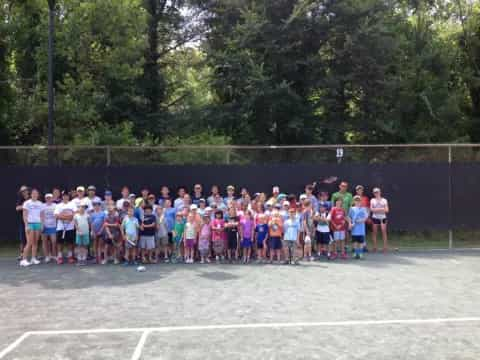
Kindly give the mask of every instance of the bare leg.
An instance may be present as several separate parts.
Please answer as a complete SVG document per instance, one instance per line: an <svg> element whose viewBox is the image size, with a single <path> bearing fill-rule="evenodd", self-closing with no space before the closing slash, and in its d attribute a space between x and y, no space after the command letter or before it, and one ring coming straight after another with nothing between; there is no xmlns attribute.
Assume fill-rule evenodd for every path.
<svg viewBox="0 0 480 360"><path fill-rule="evenodd" d="M377 239L378 225L376 224L372 224L372 235L373 247L373 251L375 252L377 248Z"/></svg>
<svg viewBox="0 0 480 360"><path fill-rule="evenodd" d="M387 228L387 224L381 224L381 228L383 243L383 247L384 251L387 251L388 249L388 245Z"/></svg>

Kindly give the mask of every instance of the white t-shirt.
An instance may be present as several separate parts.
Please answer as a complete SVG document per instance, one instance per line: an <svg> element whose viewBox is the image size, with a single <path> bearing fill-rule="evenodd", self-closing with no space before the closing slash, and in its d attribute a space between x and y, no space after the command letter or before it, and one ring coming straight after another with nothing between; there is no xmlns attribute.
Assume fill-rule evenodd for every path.
<svg viewBox="0 0 480 360"><path fill-rule="evenodd" d="M71 215L73 216L77 210L77 208L74 203L75 202L70 201L72 202L66 203L62 202L58 204L57 205L55 209L54 214L57 216L63 213L65 215ZM71 221L66 221L58 219L57 222L57 231L65 231L74 230L74 224L73 217Z"/></svg>
<svg viewBox="0 0 480 360"><path fill-rule="evenodd" d="M52 203L49 205L45 203L42 210L43 214L43 224L45 228L55 228L56 226L56 220L54 212L56 207L56 203Z"/></svg>
<svg viewBox="0 0 480 360"><path fill-rule="evenodd" d="M91 201L88 197L84 197L81 199L77 197L71 201L75 206L78 209L80 205L81 202L83 202L87 204L87 209L85 210L89 211L93 210L92 202Z"/></svg>
<svg viewBox="0 0 480 360"><path fill-rule="evenodd" d="M27 222L30 223L41 223L41 219L40 215L44 205L41 201L37 200L35 201L31 199L28 199L23 205L23 209L27 210Z"/></svg>
<svg viewBox="0 0 480 360"><path fill-rule="evenodd" d="M330 231L330 229L328 223L323 223L319 222L316 229L318 232L325 233L329 233ZM328 220L328 222L331 218L329 213L327 213L319 214L318 212L314 215L319 216L320 216L320 219Z"/></svg>
<svg viewBox="0 0 480 360"><path fill-rule="evenodd" d="M116 208L119 210L123 209L123 205L125 201L128 201L130 204L130 202L129 198L122 198L116 201Z"/></svg>
<svg viewBox="0 0 480 360"><path fill-rule="evenodd" d="M379 219L385 219L386 217L386 213L385 211L388 206L388 201L384 198L382 198L378 200L376 198L372 198L370 202L371 209L383 209L383 211L379 212L373 212L372 210L372 218Z"/></svg>
<svg viewBox="0 0 480 360"><path fill-rule="evenodd" d="M77 223L77 234L82 235L88 235L89 233L89 215L85 212L84 214L80 214L78 213L74 215L74 219Z"/></svg>

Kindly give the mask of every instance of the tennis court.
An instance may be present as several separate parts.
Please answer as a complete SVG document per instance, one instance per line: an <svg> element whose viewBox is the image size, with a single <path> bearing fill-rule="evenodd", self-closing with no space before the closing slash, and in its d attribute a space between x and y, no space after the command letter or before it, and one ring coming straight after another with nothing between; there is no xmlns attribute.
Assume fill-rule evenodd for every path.
<svg viewBox="0 0 480 360"><path fill-rule="evenodd" d="M44 265L28 269L20 269L14 260L5 258L0 259L0 299L2 318L0 322L0 359L206 359L272 359L287 358L312 359L478 359L480 345L477 340L480 335L480 252L451 252L402 252L386 255L372 254L364 261L346 261L305 263L299 267L282 265L151 265L144 274L136 272L135 268L90 266L86 267Z"/></svg>

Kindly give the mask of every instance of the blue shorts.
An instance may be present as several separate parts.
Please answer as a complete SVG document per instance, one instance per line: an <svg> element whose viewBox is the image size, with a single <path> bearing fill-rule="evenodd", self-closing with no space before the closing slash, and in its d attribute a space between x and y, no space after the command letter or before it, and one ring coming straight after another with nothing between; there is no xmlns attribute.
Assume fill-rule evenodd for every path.
<svg viewBox="0 0 480 360"><path fill-rule="evenodd" d="M266 239L262 238L257 238L257 248L259 249L263 249L264 247L264 240Z"/></svg>
<svg viewBox="0 0 480 360"><path fill-rule="evenodd" d="M346 235L345 231L334 231L333 235L334 239L334 241L341 241L345 240Z"/></svg>
<svg viewBox="0 0 480 360"><path fill-rule="evenodd" d="M40 231L42 226L42 224L40 223L28 223L27 228L29 229L27 230L34 231Z"/></svg>
<svg viewBox="0 0 480 360"><path fill-rule="evenodd" d="M75 242L77 246L88 246L90 243L90 239L89 234L80 235L76 234L76 240Z"/></svg>
<svg viewBox="0 0 480 360"><path fill-rule="evenodd" d="M44 228L42 232L43 235L56 235L56 227L51 228L47 227L44 227Z"/></svg>
<svg viewBox="0 0 480 360"><path fill-rule="evenodd" d="M281 237L270 237L269 240L269 245L270 249L275 250L280 250L282 247L282 242Z"/></svg>
<svg viewBox="0 0 480 360"><path fill-rule="evenodd" d="M251 248L252 246L252 241L251 239L247 239L245 238L243 239L241 244L242 248Z"/></svg>

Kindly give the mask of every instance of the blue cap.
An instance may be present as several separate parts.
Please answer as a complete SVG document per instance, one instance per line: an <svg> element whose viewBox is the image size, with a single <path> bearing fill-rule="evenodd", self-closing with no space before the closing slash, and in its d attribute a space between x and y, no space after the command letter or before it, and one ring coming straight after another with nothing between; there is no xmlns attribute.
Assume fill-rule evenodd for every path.
<svg viewBox="0 0 480 360"><path fill-rule="evenodd" d="M112 192L108 190L106 191L105 191L104 195L107 196L112 196Z"/></svg>

